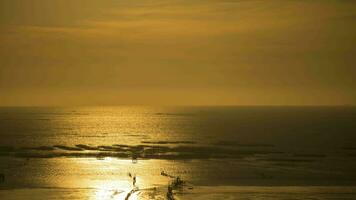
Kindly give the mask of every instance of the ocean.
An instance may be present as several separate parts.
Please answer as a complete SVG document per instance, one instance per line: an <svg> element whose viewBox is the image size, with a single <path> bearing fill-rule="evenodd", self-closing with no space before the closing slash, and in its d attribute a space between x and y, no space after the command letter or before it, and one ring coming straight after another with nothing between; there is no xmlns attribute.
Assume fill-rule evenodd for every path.
<svg viewBox="0 0 356 200"><path fill-rule="evenodd" d="M344 106L283 106L170 107L119 106L110 107L0 107L0 174L4 177L0 181L0 199L168 199L334 199L356 199L356 107Z"/></svg>

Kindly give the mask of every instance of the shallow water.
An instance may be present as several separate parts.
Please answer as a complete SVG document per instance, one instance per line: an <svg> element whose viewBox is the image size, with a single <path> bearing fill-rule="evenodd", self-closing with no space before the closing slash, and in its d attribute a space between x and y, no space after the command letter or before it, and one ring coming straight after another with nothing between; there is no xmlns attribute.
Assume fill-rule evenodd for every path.
<svg viewBox="0 0 356 200"><path fill-rule="evenodd" d="M90 107L88 108L0 108L0 173L5 174L5 181L0 184L0 199L30 199L29 194L37 194L34 199L125 199L130 191L135 190L128 199L166 199L167 187L175 179L160 175L162 171L185 181L185 186L174 189L174 197L180 199L354 199L356 182L356 109L352 107L169 107L165 108L135 107ZM137 176L134 187L132 176Z"/></svg>

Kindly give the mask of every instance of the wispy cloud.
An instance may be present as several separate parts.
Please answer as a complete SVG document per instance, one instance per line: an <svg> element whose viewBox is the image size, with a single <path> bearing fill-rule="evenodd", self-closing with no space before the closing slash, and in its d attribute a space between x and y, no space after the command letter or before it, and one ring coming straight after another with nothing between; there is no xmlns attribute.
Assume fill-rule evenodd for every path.
<svg viewBox="0 0 356 200"><path fill-rule="evenodd" d="M289 90L301 94L319 90L326 94L335 87L342 87L346 97L355 95L348 89L356 87L351 81L354 73L352 54L356 51L352 41L355 41L356 29L353 25L355 9L350 2L342 1L273 0L269 1L220 0L126 1L100 1L88 0L88 4L79 5L84 1L75 2L54 0L54 7L49 3L40 4L39 8L44 8L45 12L36 12L33 17L26 10L16 9L6 13L0 23L0 62L2 69L3 88L25 87L78 88L95 87L112 90L110 96L118 88L126 91L134 87L141 91L150 88L158 91L186 89L202 89L206 92L220 89L229 92L234 91L249 96L249 91L254 91L254 98L259 96L263 99L262 93L267 90L281 97ZM44 80L42 85L38 80Z"/></svg>

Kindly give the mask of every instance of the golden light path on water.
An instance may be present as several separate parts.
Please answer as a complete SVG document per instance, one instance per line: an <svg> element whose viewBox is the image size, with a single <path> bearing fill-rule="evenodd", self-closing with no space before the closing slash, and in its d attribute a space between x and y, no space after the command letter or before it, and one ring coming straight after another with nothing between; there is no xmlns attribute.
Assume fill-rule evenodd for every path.
<svg viewBox="0 0 356 200"><path fill-rule="evenodd" d="M130 145L137 145L144 141L189 140L192 136L188 134L181 134L187 126L179 123L187 123L189 120L181 116L170 115L169 113L180 112L184 113L184 110L177 111L176 108L166 109L143 107L131 107L107 107L83 108L64 109L59 111L65 113L72 113L67 115L57 115L52 117L50 127L57 129L60 127L65 130L63 134L69 136L65 138L55 138L54 144L71 145L83 144L100 145L111 145L115 144Z"/></svg>
<svg viewBox="0 0 356 200"><path fill-rule="evenodd" d="M169 178L161 175L160 172L166 170L173 173L180 171L185 168L184 163L161 160L139 160L136 164L129 160L108 157L100 159L90 158L68 159L57 166L66 170L72 170L71 175L65 177L61 177L60 180L52 180L57 187L88 188L88 190L81 190L87 193L82 195L88 197L92 200L101 200L105 199L120 200L153 199L165 199L168 183L172 180ZM134 186L133 182L133 177L136 176L136 182Z"/></svg>
<svg viewBox="0 0 356 200"><path fill-rule="evenodd" d="M133 184L125 180L108 180L110 181L105 180L104 181L100 181L95 185L93 186L97 189L91 199L94 200L110 199L117 200L123 200L128 199L127 197L134 187ZM104 163L107 163L106 168L106 170L116 170L115 163L112 157L107 157L102 160L98 160L98 162L101 161ZM139 199L137 194L135 193L134 193L129 196L129 199L134 200L135 200ZM120 163L130 165L132 161L125 160L121 160Z"/></svg>
<svg viewBox="0 0 356 200"><path fill-rule="evenodd" d="M71 172L65 176L47 180L49 184L58 187L85 188L90 188L90 190L84 190L90 193L82 196L89 196L91 200L116 199L120 199L124 200L165 198L165 193L167 189L167 185L170 179L160 175L161 171L170 171L173 173L182 169L182 162L178 162L163 160L139 160L138 163L133 163L131 159L121 159L110 157L103 158L82 158L56 159L56 163L51 163L51 166L64 172ZM93 110L90 108L86 108L67 110L60 112L73 112L69 115L56 115L51 122L57 127L65 127L68 135L69 136L55 143L73 146L80 144L87 144L92 146L120 144L129 145L137 145L146 140L158 141L161 140L167 140L167 133L173 130L170 118L166 115L146 114L149 113L162 113L164 111L143 107L122 107L118 108L104 107ZM132 177L136 175L136 183L134 187ZM130 193L133 189L138 189L134 192Z"/></svg>

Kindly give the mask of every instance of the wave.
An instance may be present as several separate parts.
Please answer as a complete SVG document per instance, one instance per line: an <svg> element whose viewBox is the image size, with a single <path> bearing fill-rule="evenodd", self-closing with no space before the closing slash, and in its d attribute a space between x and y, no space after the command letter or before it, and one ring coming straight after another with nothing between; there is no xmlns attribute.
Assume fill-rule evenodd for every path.
<svg viewBox="0 0 356 200"><path fill-rule="evenodd" d="M194 141L143 141L140 143L149 144L196 144L196 142Z"/></svg>
<svg viewBox="0 0 356 200"><path fill-rule="evenodd" d="M0 146L0 156L7 156L35 158L67 157L110 157L144 159L202 159L225 158L244 158L250 156L257 155L280 154L284 152L267 150L249 149L243 149L226 147L208 146L201 146L185 145L171 146L159 145L148 143L149 144L135 145L128 145L118 144L94 146L83 144L79 144L72 146L58 145L48 146L22 147L18 148L11 146ZM175 144L182 144L177 142L172 142ZM162 144L171 144L170 142Z"/></svg>
<svg viewBox="0 0 356 200"><path fill-rule="evenodd" d="M248 144L244 143L240 143L236 141L218 141L211 144L215 145L219 145L230 146L249 147L274 147L276 146L272 144L262 143L252 143Z"/></svg>
<svg viewBox="0 0 356 200"><path fill-rule="evenodd" d="M168 116L193 116L197 114L193 113L155 113L155 115Z"/></svg>

